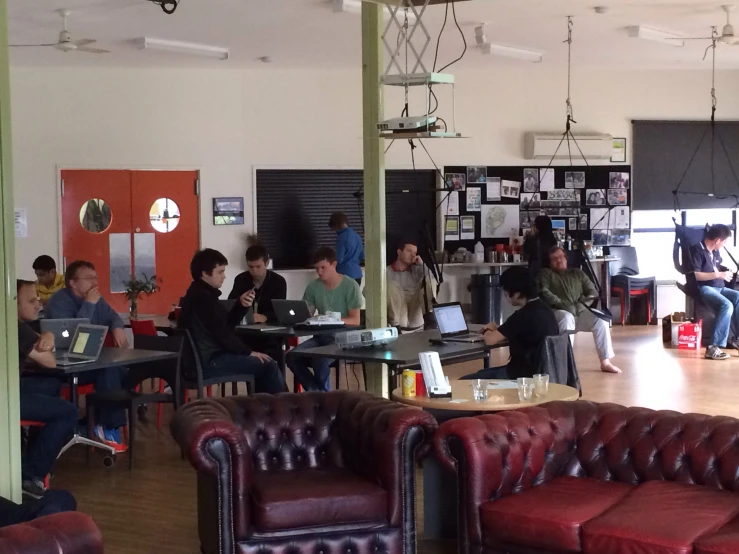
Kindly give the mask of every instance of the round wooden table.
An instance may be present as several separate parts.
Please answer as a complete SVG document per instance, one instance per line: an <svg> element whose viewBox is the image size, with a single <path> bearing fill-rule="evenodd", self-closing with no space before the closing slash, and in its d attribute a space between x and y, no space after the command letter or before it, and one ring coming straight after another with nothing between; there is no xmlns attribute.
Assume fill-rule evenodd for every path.
<svg viewBox="0 0 739 554"><path fill-rule="evenodd" d="M472 380L451 381L452 393L452 398L429 398L425 396L404 397L400 388L395 389L392 394L392 399L398 402L431 411L476 412L474 413L514 410L554 401L573 401L579 399L579 391L575 388L564 385L550 383L547 396L541 397L532 396L531 402L519 401L516 383L511 381L497 380L489 380L488 400L484 402L474 401L472 389Z"/></svg>

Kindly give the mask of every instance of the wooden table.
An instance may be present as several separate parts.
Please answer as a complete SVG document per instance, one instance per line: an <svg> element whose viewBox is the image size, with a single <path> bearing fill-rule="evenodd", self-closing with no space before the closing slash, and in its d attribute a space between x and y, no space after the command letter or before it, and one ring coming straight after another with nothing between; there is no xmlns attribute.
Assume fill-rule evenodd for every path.
<svg viewBox="0 0 739 554"><path fill-rule="evenodd" d="M572 387L550 383L547 396L538 398L534 396L530 402L523 402L518 399L518 392L513 381L489 380L489 394L487 402L476 402L473 397L471 380L451 381L452 398L403 397L401 388L393 390L392 399L398 402L423 409L433 415L440 422L461 417L471 417L483 414L520 409L554 401L576 401L579 397L579 391ZM423 466L424 537L428 539L455 539L457 535L457 516L455 512L458 502L456 478L444 469L433 455L424 459ZM506 383L512 388L500 388Z"/></svg>

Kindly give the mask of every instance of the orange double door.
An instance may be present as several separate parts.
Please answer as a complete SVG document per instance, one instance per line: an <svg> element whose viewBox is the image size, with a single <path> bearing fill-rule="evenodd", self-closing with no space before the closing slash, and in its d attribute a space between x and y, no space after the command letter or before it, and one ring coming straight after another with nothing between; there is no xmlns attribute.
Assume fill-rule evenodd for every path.
<svg viewBox="0 0 739 554"><path fill-rule="evenodd" d="M138 278L156 276L161 290L149 296L140 295L138 314L167 314L185 292L191 281L189 266L192 255L199 247L198 171L66 170L61 173L62 187L62 224L64 268L74 260L87 260L94 264L98 273L100 292L117 312L127 312L129 308L124 292L126 283L134 274Z"/></svg>

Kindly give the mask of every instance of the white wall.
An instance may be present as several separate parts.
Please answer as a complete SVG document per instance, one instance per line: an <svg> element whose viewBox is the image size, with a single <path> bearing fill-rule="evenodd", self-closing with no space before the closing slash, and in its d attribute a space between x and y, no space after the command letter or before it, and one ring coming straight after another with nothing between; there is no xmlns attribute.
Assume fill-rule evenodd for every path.
<svg viewBox="0 0 739 554"><path fill-rule="evenodd" d="M57 168L194 168L202 170L201 207L202 244L223 250L236 270L242 266L243 236L253 229L252 204L254 166L362 167L361 71L266 71L50 68L16 67L11 73L13 126L15 205L28 208L29 237L17 243L18 275L30 277L32 260L41 253L59 254ZM522 164L523 131L531 130L563 131L565 84L563 71L553 72L542 66L457 73L457 128L470 139L426 142L437 164ZM602 71L575 69L573 96L577 131L598 131L629 138L633 118L706 119L710 110L710 72ZM244 196L246 201L246 225L242 227L213 227L210 204L213 196ZM718 75L719 118L739 120L739 72ZM396 143L387 155L387 167L404 168L412 165L407 145ZM400 114L402 99L398 91L391 91L386 97L386 114ZM416 153L417 167L433 167L420 148ZM442 115L448 119L449 96L441 91Z"/></svg>

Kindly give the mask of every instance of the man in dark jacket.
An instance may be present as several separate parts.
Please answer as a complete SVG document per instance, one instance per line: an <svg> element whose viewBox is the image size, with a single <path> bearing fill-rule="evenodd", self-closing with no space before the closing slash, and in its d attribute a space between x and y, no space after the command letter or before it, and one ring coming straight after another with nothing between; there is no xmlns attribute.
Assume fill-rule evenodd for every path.
<svg viewBox="0 0 739 554"><path fill-rule="evenodd" d="M245 293L253 290L255 295L253 305L254 323L262 323L276 321L276 316L271 301L275 299L284 300L287 296L287 285L285 279L279 274L267 269L270 258L267 249L261 245L255 245L248 248L246 252L246 259L248 271L239 274L235 279L233 288L228 299L238 299Z"/></svg>
<svg viewBox="0 0 739 554"><path fill-rule="evenodd" d="M288 391L283 376L274 360L265 354L254 352L237 336L234 330L254 303L255 294L253 289L242 294L230 312L218 301L225 278L225 271L228 261L220 252L212 249L206 249L196 253L192 259L190 268L193 281L181 302L181 310L178 325L189 330L195 342L203 367L204 377L211 378L219 375L248 374L254 375L256 392L276 393Z"/></svg>

